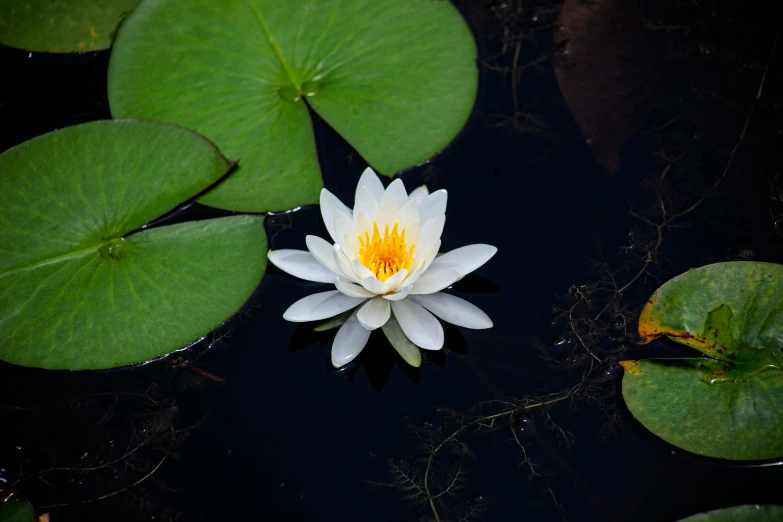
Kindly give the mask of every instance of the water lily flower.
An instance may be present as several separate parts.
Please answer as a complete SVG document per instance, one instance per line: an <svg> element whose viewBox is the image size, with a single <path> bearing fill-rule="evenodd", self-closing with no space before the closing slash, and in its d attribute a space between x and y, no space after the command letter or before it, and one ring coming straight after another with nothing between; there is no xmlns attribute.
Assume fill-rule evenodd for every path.
<svg viewBox="0 0 783 522"><path fill-rule="evenodd" d="M283 315L286 320L297 322L324 320L353 310L336 335L331 352L332 365L340 367L352 361L364 348L372 331L381 327L395 348L409 364L420 366L421 355L418 349L437 350L444 346L444 330L437 318L465 328L480 329L492 327L492 321L482 310L464 300L441 291L488 261L497 251L496 247L483 244L465 246L439 256L448 192L439 190L430 194L424 185L408 195L401 179L396 179L385 189L373 169L367 168L359 179L353 211L326 189L321 191L320 206L323 219L334 244L312 235L306 237L307 251L285 249L269 251L268 259L281 270L304 280L334 284L336 289L307 296L293 304Z"/></svg>

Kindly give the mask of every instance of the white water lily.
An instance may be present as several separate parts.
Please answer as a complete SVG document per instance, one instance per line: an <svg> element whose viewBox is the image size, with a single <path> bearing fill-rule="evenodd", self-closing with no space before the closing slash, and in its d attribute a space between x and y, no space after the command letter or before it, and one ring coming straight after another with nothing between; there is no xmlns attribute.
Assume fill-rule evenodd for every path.
<svg viewBox="0 0 783 522"><path fill-rule="evenodd" d="M443 189L430 194L424 185L408 195L401 179L396 179L385 189L372 169L366 168L358 183L353 211L326 189L321 191L320 206L323 219L334 244L312 235L305 238L308 251L292 250L269 251L269 260L281 270L304 280L334 284L337 289L308 296L294 303L284 314L285 319L296 323L328 319L354 309L336 335L331 354L332 365L340 367L352 361L364 348L372 331L380 327L407 363L418 366L422 360L418 349L437 350L444 346L444 330L436 317L464 328L481 329L492 327L492 321L482 310L464 300L441 291L488 261L497 251L496 247L482 244L469 245L438 256L445 219L447 193Z"/></svg>

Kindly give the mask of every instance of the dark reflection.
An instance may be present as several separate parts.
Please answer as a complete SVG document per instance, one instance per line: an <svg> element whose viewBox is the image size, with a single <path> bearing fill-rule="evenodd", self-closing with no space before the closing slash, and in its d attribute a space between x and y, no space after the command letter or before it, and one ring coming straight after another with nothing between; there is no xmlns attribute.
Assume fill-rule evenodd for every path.
<svg viewBox="0 0 783 522"><path fill-rule="evenodd" d="M295 329L288 343L288 352L297 352L318 343L322 345L332 340L338 329L336 328L322 332L314 332L314 328L319 323L299 323Z"/></svg>
<svg viewBox="0 0 783 522"><path fill-rule="evenodd" d="M494 281L474 273L466 275L466 276L452 285L452 289L457 292L471 293L476 294L487 294L499 292L501 289Z"/></svg>

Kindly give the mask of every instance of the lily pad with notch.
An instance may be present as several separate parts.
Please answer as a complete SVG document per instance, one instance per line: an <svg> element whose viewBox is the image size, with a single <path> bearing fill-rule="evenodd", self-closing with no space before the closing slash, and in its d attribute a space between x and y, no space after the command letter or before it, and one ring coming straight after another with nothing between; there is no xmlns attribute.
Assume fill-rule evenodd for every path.
<svg viewBox="0 0 783 522"><path fill-rule="evenodd" d="M466 22L449 2L426 0L238 0L214 1L144 0L121 26L111 56L108 84L110 104L113 116L166 121L196 130L214 141L226 154L243 160L234 175L199 200L207 205L239 211L283 210L317 202L322 183L309 109L341 134L375 170L389 176L425 161L446 147L468 121L477 93L476 45Z"/></svg>
<svg viewBox="0 0 783 522"><path fill-rule="evenodd" d="M5 0L0 3L0 44L20 49L36 52L59 53L77 53L102 50L110 47L117 28L124 16L132 10L139 0L116 0L106 1L84 0Z"/></svg>
<svg viewBox="0 0 783 522"><path fill-rule="evenodd" d="M242 215L148 228L144 225L200 193L226 175L233 165L209 141L189 130L162 123L114 120L89 123L45 134L0 154L0 311L0 360L23 366L74 370L110 368L150 360L185 346L221 324L246 302L265 272L267 246L262 217Z"/></svg>
<svg viewBox="0 0 783 522"><path fill-rule="evenodd" d="M702 455L731 460L766 460L783 456L783 324L783 265L751 262L730 262L710 265L689 271L669 281L656 291L641 313L638 332L645 343L664 336L700 351L710 358L656 359L624 361L623 396L633 416L657 436L682 449Z"/></svg>

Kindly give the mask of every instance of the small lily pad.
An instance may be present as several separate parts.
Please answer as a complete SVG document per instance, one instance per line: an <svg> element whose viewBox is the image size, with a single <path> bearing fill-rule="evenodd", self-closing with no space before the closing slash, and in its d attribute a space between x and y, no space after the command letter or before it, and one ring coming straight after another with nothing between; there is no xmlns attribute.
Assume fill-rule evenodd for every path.
<svg viewBox="0 0 783 522"><path fill-rule="evenodd" d="M695 515L682 520L679 522L778 522L783 520L783 506L773 505L746 505L711 511Z"/></svg>
<svg viewBox="0 0 783 522"><path fill-rule="evenodd" d="M107 1L85 0L2 0L0 4L0 44L21 49L37 52L62 53L73 53L102 50L110 47L117 27L124 16L132 10L139 0L115 0Z"/></svg>
<svg viewBox="0 0 783 522"><path fill-rule="evenodd" d="M18 493L11 490L7 490L0 488L0 522L36 522L35 511L33 507L29 501Z"/></svg>
<svg viewBox="0 0 783 522"><path fill-rule="evenodd" d="M112 51L108 82L110 104L113 116L166 121L196 130L214 141L227 155L242 159L233 176L199 200L211 206L243 211L283 210L317 202L322 184L309 108L342 135L377 171L389 176L425 161L446 147L465 125L476 98L478 79L475 42L467 25L451 2L428 0L233 0L215 1L144 0L122 24Z"/></svg>
<svg viewBox="0 0 783 522"><path fill-rule="evenodd" d="M645 343L664 336L700 351L711 358L659 359L624 361L623 396L633 416L655 434L673 445L697 454L732 460L764 460L783 456L783 374L781 360L783 341L783 267L775 264L746 262L717 263L689 271L669 281L656 291L642 312L639 322L639 332Z"/></svg>
<svg viewBox="0 0 783 522"><path fill-rule="evenodd" d="M247 300L265 272L267 245L261 217L237 216L142 229L147 223L202 192L226 174L233 165L211 143L191 131L161 123L116 120L89 123L46 134L0 154L0 300L0 360L20 365L53 369L101 369L146 361L187 345L221 324Z"/></svg>

